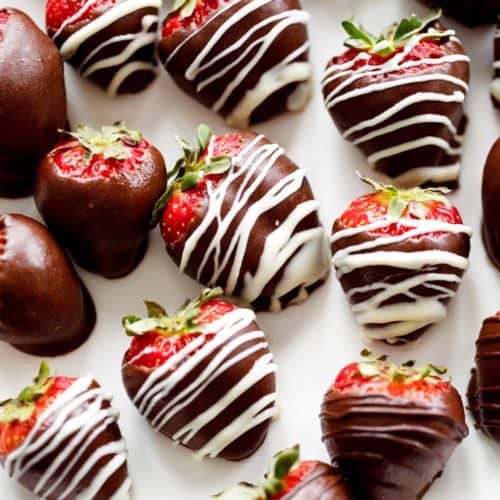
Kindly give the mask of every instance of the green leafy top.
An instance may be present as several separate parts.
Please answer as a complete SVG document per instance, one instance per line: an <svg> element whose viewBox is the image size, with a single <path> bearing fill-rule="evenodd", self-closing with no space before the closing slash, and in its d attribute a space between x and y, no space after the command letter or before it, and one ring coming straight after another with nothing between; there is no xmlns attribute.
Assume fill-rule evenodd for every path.
<svg viewBox="0 0 500 500"><path fill-rule="evenodd" d="M383 355L376 358L373 357L372 352L367 349L363 349L360 354L364 359L358 363L358 371L364 378L383 377L393 382L406 383L425 380L431 383L438 383L443 381L442 376L447 373L447 368L431 364L420 367L415 367L415 360L410 360L399 365L387 362L387 356Z"/></svg>
<svg viewBox="0 0 500 500"><path fill-rule="evenodd" d="M418 219L425 219L426 215L426 210L423 204L429 201L436 201L447 205L451 204L445 195L451 191L447 188L441 187L422 189L424 188L399 189L391 185L382 184L362 176L358 173L361 180L372 187L375 192L387 194L390 198L387 214L391 217L400 218L408 210L412 216Z"/></svg>
<svg viewBox="0 0 500 500"><path fill-rule="evenodd" d="M184 305L177 311L175 315L170 316L162 306L154 302L148 301L144 301L147 312L147 318L142 318L134 315L130 315L123 318L122 323L127 335L134 336L139 336L145 333L153 331L165 336L172 336L184 333L196 332L199 331L199 326L195 321L200 312L200 307L204 304L222 295L223 291L220 287L212 289L204 289L198 298L186 301Z"/></svg>
<svg viewBox="0 0 500 500"><path fill-rule="evenodd" d="M179 12L182 18L190 17L193 13L198 3L198 0L174 0L173 4L169 13Z"/></svg>
<svg viewBox="0 0 500 500"><path fill-rule="evenodd" d="M127 146L132 147L136 146L142 141L143 137L141 133L137 131L127 129L124 121L118 121L109 126L102 126L100 132L87 125L81 124L77 126L76 132L61 131L76 139L85 150L85 161L88 163L94 155L102 155L104 159L113 158L119 160L123 160L127 159Z"/></svg>
<svg viewBox="0 0 500 500"><path fill-rule="evenodd" d="M228 156L207 157L206 155L202 160L201 156L209 144L212 136L212 131L207 125L199 124L193 145L189 144L186 140L176 137L185 155L177 161L173 169L168 174L169 179L172 179L166 191L157 201L153 210L151 222L153 228L159 221L164 208L168 202L173 192L177 190L186 191L195 187L201 178L210 174L221 174L227 171L231 166L231 158Z"/></svg>
<svg viewBox="0 0 500 500"><path fill-rule="evenodd" d="M269 470L262 483L255 485L248 483L240 483L213 497L219 500L267 500L284 490L286 486L283 480L300 464L300 454L299 445L295 446L280 452L273 457Z"/></svg>
<svg viewBox="0 0 500 500"><path fill-rule="evenodd" d="M399 24L395 23L387 28L377 37L364 29L361 25L357 25L351 20L342 21L342 25L349 37L345 40L344 45L350 48L354 48L383 56L392 54L396 50L407 44L415 35L422 33L425 28L431 23L440 18L442 13L441 9L437 9L430 12L427 16L422 19L415 15L401 20ZM431 28L425 36L429 38L436 38L442 36L444 32Z"/></svg>
<svg viewBox="0 0 500 500"><path fill-rule="evenodd" d="M46 393L53 381L53 378L50 378L50 368L46 362L42 361L37 377L33 381L33 385L23 389L15 399L9 399L0 403L0 423L8 424L16 420L23 422L29 419L34 411L37 400Z"/></svg>

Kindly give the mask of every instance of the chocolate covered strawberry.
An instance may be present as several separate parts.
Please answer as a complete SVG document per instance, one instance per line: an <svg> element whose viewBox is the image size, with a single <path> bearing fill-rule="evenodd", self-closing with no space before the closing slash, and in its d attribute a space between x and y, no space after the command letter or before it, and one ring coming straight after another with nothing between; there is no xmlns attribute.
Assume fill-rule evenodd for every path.
<svg viewBox="0 0 500 500"><path fill-rule="evenodd" d="M151 212L157 200L166 188L166 170L162 154L137 131L128 130L121 121L105 127L99 132L87 126L79 126L76 131L68 134L69 138L58 143L44 158L39 166L35 188L35 201L42 216L55 235L69 250L79 264L91 271L109 278L121 277L131 272L142 259L147 246Z"/></svg>
<svg viewBox="0 0 500 500"><path fill-rule="evenodd" d="M456 207L451 204L445 196L446 189L419 189L401 190L362 178L373 187L374 192L357 198L334 223L332 233L333 264L342 287L350 301L365 340L383 340L389 343L400 343L418 338L428 326L446 318L446 303L455 295L468 264L471 229L463 224L462 219Z"/></svg>
<svg viewBox="0 0 500 500"><path fill-rule="evenodd" d="M301 9L299 0L273 0L266 2L259 0L176 0L164 22L159 47L159 56L165 68L179 87L205 105L225 117L228 125L244 129L251 123L264 120L284 111L296 111L304 108L309 98L311 70L308 55L309 44L307 30L309 15Z"/></svg>
<svg viewBox="0 0 500 500"><path fill-rule="evenodd" d="M448 379L443 378L444 369L431 365L415 369L412 362L399 366L388 363L382 358L377 360L369 359L349 364L339 372L334 383L325 394L320 415L323 438L332 461L338 465L352 491L355 498L379 500L420 499L443 470L449 458L458 444L467 436L468 431L465 421L463 405L459 394Z"/></svg>
<svg viewBox="0 0 500 500"><path fill-rule="evenodd" d="M446 14L457 19L466 25L472 27L477 25L494 23L500 11L500 0L419 0L423 3L432 7L442 7Z"/></svg>
<svg viewBox="0 0 500 500"><path fill-rule="evenodd" d="M155 47L159 10L162 0L46 0L46 31L59 48L62 55L79 73L107 91L109 95L140 92L154 79L156 72Z"/></svg>
<svg viewBox="0 0 500 500"><path fill-rule="evenodd" d="M323 92L326 106L343 137L361 149L370 165L400 186L433 185L447 185L455 188L458 184L462 139L466 122L463 104L468 91L469 71L469 59L453 30L448 30L439 23L440 11L435 11L423 19L413 16L387 28L378 38L350 21L344 21L343 26L349 36L345 43L348 48L343 54L333 57L326 68L323 80Z"/></svg>
<svg viewBox="0 0 500 500"><path fill-rule="evenodd" d="M15 398L0 403L0 462L7 474L40 497L49 500L71 499L108 500L112 498L127 498L130 485L127 469L127 450L117 423L117 413L110 405L111 399L91 376L73 377L51 375L46 363L42 362L39 373L32 386L27 387Z"/></svg>
<svg viewBox="0 0 500 500"><path fill-rule="evenodd" d="M220 500L276 500L280 499L293 500L351 500L352 497L343 481L340 472L331 466L319 461L300 461L300 454L298 445L284 450L274 456L267 474L262 482L258 484L240 483L213 497Z"/></svg>
<svg viewBox="0 0 500 500"><path fill-rule="evenodd" d="M263 136L248 131L222 136L213 136L207 126L200 125L193 147L181 140L184 155L171 173L174 178L168 191L157 206L156 218L161 217L161 230L167 250L181 270L206 286L221 286L225 292L261 310L277 310L306 299L309 293L320 285L328 274L330 258L326 234L319 221L318 206L304 172L295 165L278 145L272 143Z"/></svg>
<svg viewBox="0 0 500 500"><path fill-rule="evenodd" d="M58 139L58 129L64 127L66 122L66 99L64 82L63 61L54 44L24 12L10 7L0 8L0 122L3 128L0 137L0 196L11 197L27 196L32 193L34 177L37 165L41 158Z"/></svg>
<svg viewBox="0 0 500 500"><path fill-rule="evenodd" d="M148 317L143 319L133 316L124 317L124 326L127 334L133 337L122 363L122 377L127 393L140 412L154 428L174 441L194 450L199 457L220 457L230 460L241 460L253 454L264 441L271 421L276 415L275 366L264 335L255 322L255 314L249 309L238 307L221 297L222 289L207 290L197 298L186 303L175 315L169 316L162 307L154 303L146 302Z"/></svg>
<svg viewBox="0 0 500 500"><path fill-rule="evenodd" d="M95 308L92 300L77 274L70 260L54 239L45 226L28 217L16 214L6 215L0 214L0 341L8 342L21 351L40 356L51 356L66 353L77 348L88 338L95 324Z"/></svg>

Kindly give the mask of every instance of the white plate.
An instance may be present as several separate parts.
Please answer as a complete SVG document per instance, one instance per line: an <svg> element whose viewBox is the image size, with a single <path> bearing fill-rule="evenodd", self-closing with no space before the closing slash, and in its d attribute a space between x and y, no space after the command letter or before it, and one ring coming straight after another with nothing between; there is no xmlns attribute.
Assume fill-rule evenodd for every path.
<svg viewBox="0 0 500 500"><path fill-rule="evenodd" d="M304 304L277 314L259 314L258 321L267 334L278 365L279 419L272 425L265 443L254 456L240 463L229 463L216 459L198 463L186 449L173 446L169 440L153 432L128 399L121 382L120 365L128 340L122 331L120 321L123 315L143 312L141 298L152 298L173 311L186 297L195 295L201 287L179 272L164 250L159 232L154 231L146 258L133 274L123 279L110 281L79 270L95 301L98 313L98 324L90 340L74 353L51 360L51 366L61 374L80 375L91 373L115 396L114 403L121 413L120 424L128 444L130 473L134 481L134 500L179 499L203 499L240 480L257 480L265 473L269 459L277 451L299 441L304 458L328 460L322 443L318 415L322 396L340 368L357 358L362 346L357 327L341 289L334 276ZM456 298L451 303L447 319L430 330L419 343L400 348L377 347L377 351L393 352L395 360L417 359L421 363L433 362L447 366L459 391L464 396L474 353L474 344L482 319L500 308L500 276L486 258L480 236L480 187L483 164L488 151L499 132L499 117L491 106L488 93L491 71L493 27L470 30L450 21L449 25L456 28L472 59L472 81L467 107L471 121L465 143L460 190L451 197L461 210L464 219L474 230L470 268ZM255 128L285 147L289 156L307 171L316 196L320 200L322 221L328 227L353 198L366 191L353 172L360 168L366 172L361 154L341 139L323 105L319 82L326 60L341 49L344 36L339 22L355 14L374 32L411 12L424 13L422 5L410 0L304 0L304 6L311 14L310 32L315 79L314 97L304 113L280 117ZM112 99L80 78L67 65L66 72L70 119L72 123L85 122L96 126L123 118L131 127L142 131L164 154L170 167L180 153L173 134L190 139L198 122L206 122L217 132L227 132L222 119L197 103L178 89L163 71L151 87L137 96ZM499 499L500 448L475 432L469 414L470 435L454 453L442 477L436 481L426 499L482 500ZM7 344L0 344L0 399L16 394L37 371L40 359L17 352ZM1 472L0 477L0 499L5 500L26 500L35 498ZM20 212L39 219L32 198L13 201L0 199L0 212ZM11 0L10 5L23 9L40 25L44 25L43 1L39 0Z"/></svg>

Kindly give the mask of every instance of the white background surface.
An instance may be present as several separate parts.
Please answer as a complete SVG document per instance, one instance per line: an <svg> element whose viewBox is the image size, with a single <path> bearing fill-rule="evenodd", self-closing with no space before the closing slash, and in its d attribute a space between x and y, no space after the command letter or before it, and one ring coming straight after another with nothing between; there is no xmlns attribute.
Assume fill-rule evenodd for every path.
<svg viewBox="0 0 500 500"><path fill-rule="evenodd" d="M124 314L143 314L141 299L150 297L173 311L186 297L195 295L201 287L180 273L165 252L158 229L152 235L149 249L143 263L125 279L109 281L79 270L95 300L99 321L92 337L76 352L52 360L51 365L59 374L76 375L92 374L115 396L114 403L121 413L120 425L129 447L129 469L134 482L134 500L179 499L203 499L240 480L258 481L266 469L269 459L278 449L300 442L303 458L328 460L321 438L318 415L322 396L340 368L357 358L362 346L357 327L335 275L304 304L277 314L258 314L258 321L267 335L278 366L278 389L280 400L280 417L271 427L267 440L254 456L241 463L228 463L218 459L196 462L188 450L173 446L167 438L153 432L128 399L121 382L120 364L129 341L122 332L120 320ZM400 348L377 345L375 351L394 353L394 360L416 359L421 364L432 362L448 366L456 387L464 396L474 355L474 344L482 319L500 308L500 275L487 260L480 236L480 188L482 168L488 151L499 132L499 118L490 103L488 92L491 70L493 27L470 30L450 20L449 25L456 28L472 59L471 89L467 105L470 123L465 142L460 190L451 197L461 210L464 219L474 230L470 267L456 299L451 303L447 319L430 330L419 343ZM291 158L306 170L321 207L322 220L328 228L352 199L366 191L353 173L357 169L369 172L360 153L341 139L323 105L320 88L322 70L330 56L340 51L343 37L340 21L354 14L372 31L377 32L393 21L412 12L424 13L423 7L413 0L304 0L304 6L311 14L310 31L314 72L314 96L305 112L280 117L255 128L283 146ZM140 130L164 153L168 166L172 166L179 153L173 134L190 139L198 122L206 122L218 133L228 131L221 118L201 106L177 88L162 69L155 83L142 94L113 100L77 76L71 67L66 66L70 123L86 122L97 127L123 118L130 127ZM500 447L476 433L467 414L471 432L452 457L442 478L436 481L425 499L484 500L500 498ZM40 360L17 351L6 344L0 344L0 400L15 395L36 373ZM28 500L35 497L16 484L2 471L0 475L0 500ZM39 0L11 0L10 4L0 0L0 7L9 5L23 9L44 27L43 1ZM0 212L18 212L39 218L31 198L13 201L0 199Z"/></svg>

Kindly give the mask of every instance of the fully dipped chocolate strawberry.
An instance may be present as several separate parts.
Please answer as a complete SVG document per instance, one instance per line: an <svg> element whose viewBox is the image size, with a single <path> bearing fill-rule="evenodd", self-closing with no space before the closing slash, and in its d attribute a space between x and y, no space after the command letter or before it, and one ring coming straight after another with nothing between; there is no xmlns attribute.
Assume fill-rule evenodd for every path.
<svg viewBox="0 0 500 500"><path fill-rule="evenodd" d="M479 336L476 343L475 368L471 370L471 376L467 392L468 404L475 421L475 427L480 430L488 437L500 443L500 322L500 311L495 315L484 320Z"/></svg>
<svg viewBox="0 0 500 500"><path fill-rule="evenodd" d="M457 446L468 434L462 402L458 393L449 381L442 377L443 369L431 365L414 369L411 362L399 367L379 359L351 363L341 370L334 383L325 394L320 415L324 442L332 461L338 465L352 491L355 498L374 500L413 500L422 498L435 479L441 474L449 458Z"/></svg>
<svg viewBox="0 0 500 500"><path fill-rule="evenodd" d="M253 454L264 441L272 419L276 416L275 365L263 332L259 330L252 310L238 307L222 298L220 289L206 290L197 298L187 302L174 316L168 316L163 307L147 301L148 318L132 316L124 318L125 331L134 338L123 359L122 378L129 397L154 429L195 452L198 457L220 457L230 460L241 460Z"/></svg>
<svg viewBox="0 0 500 500"><path fill-rule="evenodd" d="M274 456L268 472L262 482L258 484L240 483L213 497L219 500L276 500L280 499L293 500L349 500L353 498L346 486L338 469L319 461L300 461L299 447L295 446L280 452Z"/></svg>
<svg viewBox="0 0 500 500"><path fill-rule="evenodd" d="M500 137L495 143L492 148L487 159L483 172L482 187L482 206L483 212L482 229L483 241L488 254L493 264L500 270L500 225L499 208L500 186Z"/></svg>
<svg viewBox="0 0 500 500"><path fill-rule="evenodd" d="M403 191L362 178L373 187L374 192L357 198L334 223L332 233L333 264L343 289L349 299L365 340L383 340L389 343L400 343L418 338L426 328L446 317L446 304L455 295L468 264L471 229L463 224L460 214L444 195L447 190L415 188Z"/></svg>
<svg viewBox="0 0 500 500"><path fill-rule="evenodd" d="M76 132L67 134L71 137L60 142L44 157L39 166L35 187L35 201L42 216L59 241L66 247L82 267L109 278L121 277L131 272L141 261L147 246L151 213L156 202L166 188L166 170L162 154L136 131L128 130L123 123L118 122L113 125L103 127L99 132L87 126L79 126Z"/></svg>
<svg viewBox="0 0 500 500"><path fill-rule="evenodd" d="M493 66L494 74L493 79L490 90L492 99L495 106L500 110L500 13L499 15L497 25L497 29L494 35L494 61Z"/></svg>
<svg viewBox="0 0 500 500"><path fill-rule="evenodd" d="M163 24L162 37L159 43L159 56L166 70L181 88L205 105L225 117L228 125L243 129L247 128L249 124L264 120L284 111L298 111L305 107L310 95L310 80L312 71L308 58L309 44L307 30L309 15L301 9L299 0L238 0L230 2L226 0L177 0Z"/></svg>
<svg viewBox="0 0 500 500"><path fill-rule="evenodd" d="M319 221L318 206L304 172L285 156L283 149L267 140L264 136L248 131L222 136L214 136L207 127L202 125L198 129L194 147L181 140L184 157L178 161L173 174L177 178L158 205L158 213L164 207L161 217L161 230L167 250L182 271L206 286L221 286L225 292L260 310L277 310L306 299L309 293L320 285L328 275L330 256L326 234Z"/></svg>
<svg viewBox="0 0 500 500"><path fill-rule="evenodd" d="M140 92L154 79L156 72L155 47L159 10L162 0L47 0L46 7L46 31L59 48L62 55L80 74L105 90L110 95Z"/></svg>
<svg viewBox="0 0 500 500"><path fill-rule="evenodd" d="M458 181L462 138L466 121L463 104L468 90L469 72L469 59L453 30L447 30L437 21L441 12L433 12L423 20L413 16L387 28L378 38L349 21L344 21L343 26L349 36L345 43L349 50L328 62L323 79L323 92L326 106L343 137L361 149L370 165L399 186L429 185L446 185L456 188Z"/></svg>
<svg viewBox="0 0 500 500"><path fill-rule="evenodd" d="M58 139L58 129L64 127L66 122L66 102L62 59L53 43L25 13L9 7L0 9L0 120L3 125L0 137L0 196L13 197L31 195L36 167L40 159Z"/></svg>
<svg viewBox="0 0 500 500"><path fill-rule="evenodd" d="M433 7L442 7L447 15L454 17L463 23L468 26L476 26L482 24L487 24L494 23L500 11L500 0L420 0L421 2Z"/></svg>
<svg viewBox="0 0 500 500"><path fill-rule="evenodd" d="M95 319L95 310L92 300L79 279L69 259L53 238L45 226L30 218L22 215L0 215L0 340L11 344L18 349L31 354L49 356L66 353L80 346L87 338L94 327Z"/></svg>
<svg viewBox="0 0 500 500"><path fill-rule="evenodd" d="M118 413L111 406L111 398L91 376L78 377L52 376L46 363L42 362L39 373L32 386L25 388L16 399L11 399L0 403L0 462L7 474L40 497L49 500L90 500L129 499L130 481L127 470L127 451L117 423Z"/></svg>

